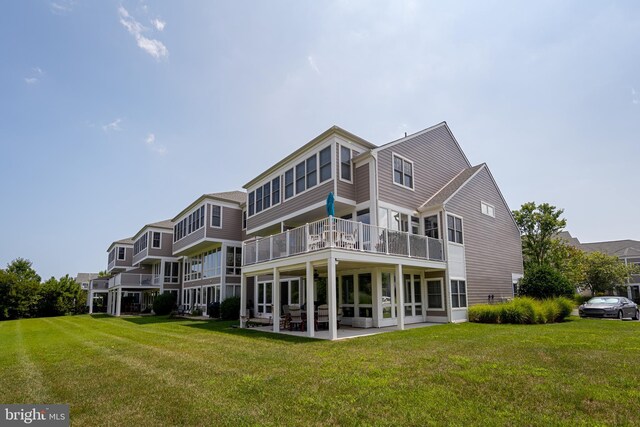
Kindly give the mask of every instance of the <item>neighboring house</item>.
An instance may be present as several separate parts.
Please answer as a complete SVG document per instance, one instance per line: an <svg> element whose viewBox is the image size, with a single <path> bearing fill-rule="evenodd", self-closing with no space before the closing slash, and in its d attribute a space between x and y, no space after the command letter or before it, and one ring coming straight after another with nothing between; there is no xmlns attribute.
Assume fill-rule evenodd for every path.
<svg viewBox="0 0 640 427"><path fill-rule="evenodd" d="M78 273L74 280L75 280L75 282L81 285L82 290L89 290L89 285L91 280L94 279L98 277L98 273Z"/></svg>
<svg viewBox="0 0 640 427"><path fill-rule="evenodd" d="M581 243L578 239L574 237L567 231L559 232L559 237L565 240L569 244L579 249L589 252L601 252L618 258L627 265L633 264L640 265L640 241L627 239L628 240L608 241L585 243ZM627 296L636 302L640 303L640 275L632 275L631 279L625 285L627 288Z"/></svg>
<svg viewBox="0 0 640 427"><path fill-rule="evenodd" d="M239 190L202 195L173 218L174 227L172 251L173 257L181 257L183 269L181 303L185 310L201 309L203 313L209 303L220 302L231 296L240 295L240 279L242 242L245 237L243 229L243 206L247 195Z"/></svg>
<svg viewBox="0 0 640 427"><path fill-rule="evenodd" d="M278 319L289 304L304 304L308 325L314 324L314 311L320 305L328 305L329 338L338 338L338 323L359 327L398 326L401 330L409 323L432 322L455 322L467 320L468 305L513 297L513 285L523 274L520 234L509 209L486 164L471 165L445 122L379 147L338 127L332 127L246 183L246 232L251 238L243 243L241 310L243 325L250 314L269 319ZM335 200L335 216L327 217L326 200L331 191ZM273 321L273 331L280 331L280 321ZM308 328L308 336L314 336L314 328Z"/></svg>

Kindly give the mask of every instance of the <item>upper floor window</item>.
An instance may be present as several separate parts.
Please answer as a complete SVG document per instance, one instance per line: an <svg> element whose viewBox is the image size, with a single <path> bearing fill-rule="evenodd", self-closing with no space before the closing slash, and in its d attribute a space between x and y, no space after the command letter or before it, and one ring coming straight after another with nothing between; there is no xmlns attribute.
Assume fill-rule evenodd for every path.
<svg viewBox="0 0 640 427"><path fill-rule="evenodd" d="M274 178L271 183L271 199L273 205L276 205L280 203L280 176Z"/></svg>
<svg viewBox="0 0 640 427"><path fill-rule="evenodd" d="M115 249L114 249L109 252L108 259L109 264L114 261L115 261Z"/></svg>
<svg viewBox="0 0 640 427"><path fill-rule="evenodd" d="M263 203L262 194L263 190L261 186L255 190L256 200L256 213L258 213L262 211L263 207Z"/></svg>
<svg viewBox="0 0 640 427"><path fill-rule="evenodd" d="M246 230L247 226L247 212L248 211L244 210L242 212L242 229L245 230Z"/></svg>
<svg viewBox="0 0 640 427"><path fill-rule="evenodd" d="M248 215L251 216L254 214L255 208L255 196L254 192L250 192L252 193L249 193L248 210Z"/></svg>
<svg viewBox="0 0 640 427"><path fill-rule="evenodd" d="M202 205L174 226L174 242L175 242L205 226L205 207L206 206Z"/></svg>
<svg viewBox="0 0 640 427"><path fill-rule="evenodd" d="M269 181L268 183L264 184L262 194L263 192L263 209L268 209L271 205L271 184Z"/></svg>
<svg viewBox="0 0 640 427"><path fill-rule="evenodd" d="M148 233L144 233L134 244L134 255L137 254L146 249L148 244L147 239L148 237Z"/></svg>
<svg viewBox="0 0 640 427"><path fill-rule="evenodd" d="M211 205L212 209L212 215L211 226L213 227L220 228L222 225L222 210L221 206L215 205Z"/></svg>
<svg viewBox="0 0 640 427"><path fill-rule="evenodd" d="M352 171L351 158L352 154L351 149L340 145L340 163L341 177L343 180L350 181L352 180Z"/></svg>
<svg viewBox="0 0 640 427"><path fill-rule="evenodd" d="M481 210L482 214L495 218L495 210L494 206L484 202L481 202Z"/></svg>
<svg viewBox="0 0 640 427"><path fill-rule="evenodd" d="M280 203L280 176L279 176L250 192L248 196L249 200L248 205L249 209L248 216L251 216L278 204Z"/></svg>
<svg viewBox="0 0 640 427"><path fill-rule="evenodd" d="M289 170L285 172L285 199L288 199L294 195L294 176L293 169L289 169Z"/></svg>
<svg viewBox="0 0 640 427"><path fill-rule="evenodd" d="M420 226L419 222L419 218L414 216L411 216L411 233L415 235L418 235L419 233L419 226Z"/></svg>
<svg viewBox="0 0 640 427"><path fill-rule="evenodd" d="M320 181L321 183L331 178L331 146L330 146L320 151L319 155L320 171Z"/></svg>
<svg viewBox="0 0 640 427"><path fill-rule="evenodd" d="M226 262L226 275L241 275L242 253L242 247L227 247Z"/></svg>
<svg viewBox="0 0 640 427"><path fill-rule="evenodd" d="M159 232L153 232L152 241L152 247L157 249L161 248L161 233Z"/></svg>
<svg viewBox="0 0 640 427"><path fill-rule="evenodd" d="M439 232L437 215L432 215L424 218L424 222L425 236L430 237L435 239L439 239Z"/></svg>
<svg viewBox="0 0 640 427"><path fill-rule="evenodd" d="M462 219L458 217L455 217L451 215L447 215L448 239L451 242L460 243L458 244L463 244L463 236Z"/></svg>
<svg viewBox="0 0 640 427"><path fill-rule="evenodd" d="M394 154L393 157L393 175L394 183L408 188L413 189L413 163L410 161L399 156Z"/></svg>
<svg viewBox="0 0 640 427"><path fill-rule="evenodd" d="M118 254L117 259L120 260L125 260L125 248L123 247L118 247Z"/></svg>

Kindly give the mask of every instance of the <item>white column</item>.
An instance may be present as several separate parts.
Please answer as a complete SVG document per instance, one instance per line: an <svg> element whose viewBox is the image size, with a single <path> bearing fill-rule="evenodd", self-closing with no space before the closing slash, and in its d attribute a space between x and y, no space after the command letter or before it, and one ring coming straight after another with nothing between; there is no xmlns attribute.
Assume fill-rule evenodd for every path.
<svg viewBox="0 0 640 427"><path fill-rule="evenodd" d="M89 291L89 314L93 314L93 295L94 297L93 291L91 288Z"/></svg>
<svg viewBox="0 0 640 427"><path fill-rule="evenodd" d="M159 294L163 294L164 292L164 287L165 267L165 261L161 260L160 266L159 283L160 283Z"/></svg>
<svg viewBox="0 0 640 427"><path fill-rule="evenodd" d="M404 301L404 288L402 267L401 263L396 266L396 281L398 300L397 304L397 308L398 316L397 314L398 323L398 327L401 331L405 329Z"/></svg>
<svg viewBox="0 0 640 427"><path fill-rule="evenodd" d="M331 340L337 339L337 309L336 280L336 261L335 257L331 256L329 258L328 267L327 294L329 313L329 336Z"/></svg>
<svg viewBox="0 0 640 427"><path fill-rule="evenodd" d="M113 291L109 290L107 296L107 312L108 314L112 314L111 310L112 304L112 292Z"/></svg>
<svg viewBox="0 0 640 427"><path fill-rule="evenodd" d="M246 307L247 303L246 286L246 277L244 273L241 273L240 285L241 289L240 294L240 327L243 328L245 327L245 320L247 315L247 311ZM213 287L211 291L215 293L215 287Z"/></svg>
<svg viewBox="0 0 640 427"><path fill-rule="evenodd" d="M280 332L280 302L281 298L280 291L280 277L278 269L274 267L273 272L273 290L272 294L273 298L273 307L272 311L273 321L273 332Z"/></svg>
<svg viewBox="0 0 640 427"><path fill-rule="evenodd" d="M306 262L306 291L307 329L307 335L310 337L314 337L315 328L314 327L315 320L314 317L314 301L313 297L314 279L313 267L311 262Z"/></svg>
<svg viewBox="0 0 640 427"><path fill-rule="evenodd" d="M115 310L115 314L116 316L120 316L121 314L121 304L122 292L122 288L120 287L118 287L117 292L116 305Z"/></svg>

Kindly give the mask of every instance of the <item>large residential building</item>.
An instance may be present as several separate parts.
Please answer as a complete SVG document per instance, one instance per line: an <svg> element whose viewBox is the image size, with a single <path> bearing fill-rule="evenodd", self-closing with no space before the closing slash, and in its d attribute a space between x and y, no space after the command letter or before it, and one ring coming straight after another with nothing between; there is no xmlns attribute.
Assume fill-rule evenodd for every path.
<svg viewBox="0 0 640 427"><path fill-rule="evenodd" d="M132 293L131 286L124 286L122 275L149 275L150 292L180 289L178 300L183 309L201 308L231 296L241 296L241 326L251 318L259 318L279 332L283 315L291 307L304 309L303 325L316 325L326 310L329 338L337 339L339 325L363 328L392 326L402 329L409 323L466 321L468 305L513 297L513 285L523 274L520 234L508 206L486 164L471 165L445 122L409 136L379 147L336 126L329 129L244 184L245 191L204 194L172 218L170 230L167 222L146 225L133 238L113 242L109 249L109 312L116 315L123 313L122 292ZM305 333L314 337L314 327L306 327ZM179 281L173 283L175 263ZM145 305L144 296L139 297L140 308ZM172 234L167 242L164 232ZM154 282L161 275L162 284Z"/></svg>

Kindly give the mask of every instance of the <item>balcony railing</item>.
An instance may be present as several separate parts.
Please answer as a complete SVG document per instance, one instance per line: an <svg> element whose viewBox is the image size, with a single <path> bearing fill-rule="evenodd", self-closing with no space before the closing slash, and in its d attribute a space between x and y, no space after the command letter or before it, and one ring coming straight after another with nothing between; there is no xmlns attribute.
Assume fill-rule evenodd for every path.
<svg viewBox="0 0 640 427"><path fill-rule="evenodd" d="M410 257L430 260L443 261L444 257L443 244L442 240L427 237L337 218L330 217L281 233L266 237L253 239L243 242L243 265L251 265L327 248L336 248L362 252Z"/></svg>
<svg viewBox="0 0 640 427"><path fill-rule="evenodd" d="M153 278L151 274L120 273L113 277L109 279L109 287L122 286L133 286L131 287L140 286L158 286L153 283Z"/></svg>
<svg viewBox="0 0 640 427"><path fill-rule="evenodd" d="M152 281L153 285L155 285L159 286L162 284L179 284L179 277L175 276L171 276L153 275L152 277Z"/></svg>

